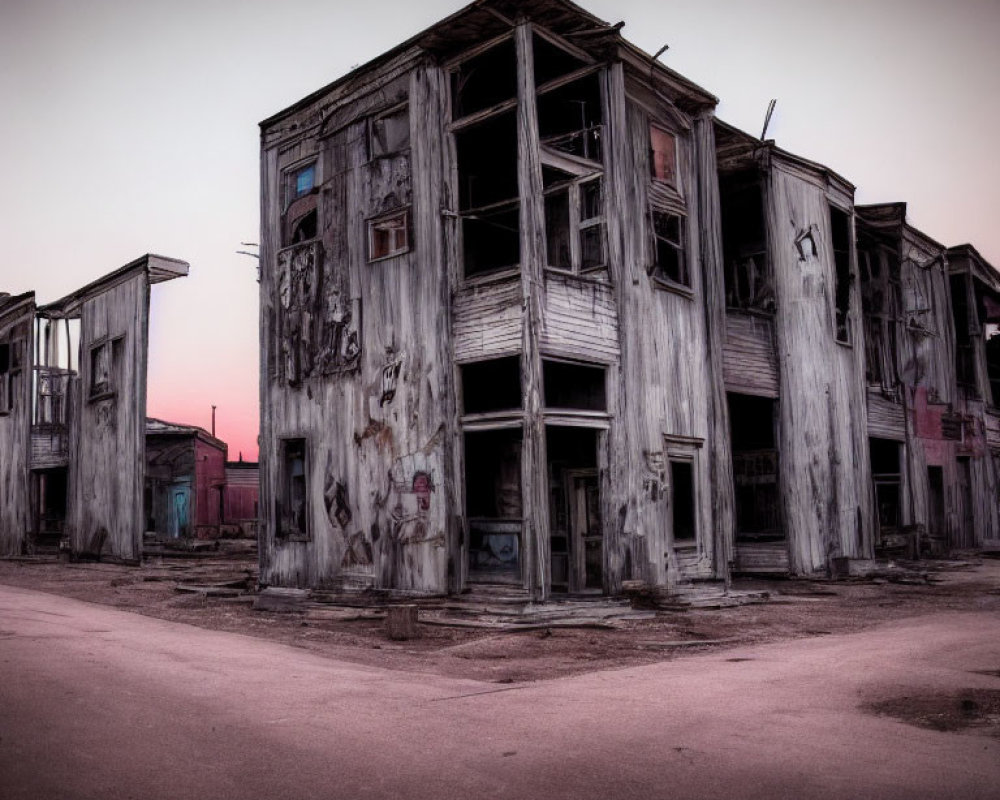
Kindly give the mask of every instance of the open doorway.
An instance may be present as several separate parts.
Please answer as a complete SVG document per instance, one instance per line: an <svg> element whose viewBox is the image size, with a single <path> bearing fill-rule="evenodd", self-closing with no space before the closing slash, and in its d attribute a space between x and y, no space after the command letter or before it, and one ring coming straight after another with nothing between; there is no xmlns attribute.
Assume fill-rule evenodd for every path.
<svg viewBox="0 0 1000 800"><path fill-rule="evenodd" d="M66 467L32 471L33 495L35 503L34 517L34 528L36 535L36 544L48 544L57 545L64 534L66 525L68 481Z"/></svg>
<svg viewBox="0 0 1000 800"><path fill-rule="evenodd" d="M605 579L604 558L605 553L601 509L601 501L597 460L598 432L592 429L573 427L546 426L550 507L551 586L554 593L598 593L604 590Z"/></svg>
<svg viewBox="0 0 1000 800"><path fill-rule="evenodd" d="M468 432L464 434L466 508L469 530L468 557L468 577L470 582L518 584L522 582L522 548L523 512L521 488L521 457L522 429L518 427L495 430Z"/></svg>
<svg viewBox="0 0 1000 800"><path fill-rule="evenodd" d="M729 407L736 502L737 543L759 543L784 542L785 534L781 525L778 486L778 451L776 446L775 425L776 401L770 398L731 393L727 395Z"/></svg>

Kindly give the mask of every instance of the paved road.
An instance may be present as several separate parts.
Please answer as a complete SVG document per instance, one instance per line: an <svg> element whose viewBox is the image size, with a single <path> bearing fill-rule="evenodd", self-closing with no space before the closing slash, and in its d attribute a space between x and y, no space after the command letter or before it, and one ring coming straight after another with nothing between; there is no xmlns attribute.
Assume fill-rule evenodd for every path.
<svg viewBox="0 0 1000 800"><path fill-rule="evenodd" d="M435 798L730 798L1000 798L1000 738L924 730L857 711L859 701L887 688L1000 688L1000 680L972 671L1000 669L1000 618L984 614L943 614L897 623L863 634L824 637L728 651L671 662L509 687L479 682L380 670L333 661L290 647L244 636L202 630L46 594L0 586L0 799L131 798L240 798Z"/></svg>

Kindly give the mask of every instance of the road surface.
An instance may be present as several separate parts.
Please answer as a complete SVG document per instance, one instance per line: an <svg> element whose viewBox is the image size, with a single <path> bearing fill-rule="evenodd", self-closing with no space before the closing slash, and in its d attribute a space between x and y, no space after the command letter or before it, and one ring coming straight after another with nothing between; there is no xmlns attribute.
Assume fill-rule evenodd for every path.
<svg viewBox="0 0 1000 800"><path fill-rule="evenodd" d="M1000 669L1000 619L991 614L951 613L915 618L858 634L822 637L727 650L680 660L520 685L506 685L383 670L326 659L284 644L172 623L30 590L0 586L0 799L237 798L436 798L752 798L1000 798L1000 737L926 730L859 710L865 700L902 693L961 688L1000 688L1000 678L981 673Z"/></svg>

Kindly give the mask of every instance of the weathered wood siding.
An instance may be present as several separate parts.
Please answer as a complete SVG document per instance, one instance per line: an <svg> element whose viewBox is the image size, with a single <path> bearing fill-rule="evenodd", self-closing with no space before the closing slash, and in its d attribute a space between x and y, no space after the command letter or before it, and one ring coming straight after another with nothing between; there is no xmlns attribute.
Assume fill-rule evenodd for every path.
<svg viewBox="0 0 1000 800"><path fill-rule="evenodd" d="M723 352L723 366L726 389L733 392L776 398L779 392L778 368L774 342L774 323L772 318L729 310L725 318L726 331Z"/></svg>
<svg viewBox="0 0 1000 800"><path fill-rule="evenodd" d="M608 282L549 272L546 276L539 346L547 353L578 357L597 362L614 363L619 356L617 309L612 288Z"/></svg>
<svg viewBox="0 0 1000 800"><path fill-rule="evenodd" d="M879 387L868 385L867 390L867 408L868 432L869 436L903 441L906 437L906 416L904 406L894 398L886 398Z"/></svg>
<svg viewBox="0 0 1000 800"><path fill-rule="evenodd" d="M126 280L84 301L80 309L81 363L80 408L71 443L71 501L68 508L71 548L77 554L98 554L128 561L140 559L144 521L143 513L146 365L149 295L149 281L145 270L135 272ZM93 395L91 389L93 379L91 350L102 342L111 346L109 391Z"/></svg>
<svg viewBox="0 0 1000 800"><path fill-rule="evenodd" d="M871 555L873 518L864 393L859 291L855 280L851 288L850 316L854 342L849 347L836 342L834 303L835 273L829 205L833 202L850 215L851 197L828 189L821 180L776 158L768 177L766 219L768 240L775 278L777 311L775 322L780 382L779 423L779 483L792 572L808 574L827 570L831 556L863 557Z"/></svg>
<svg viewBox="0 0 1000 800"><path fill-rule="evenodd" d="M12 362L1 388L10 393L9 412L0 416L0 556L20 554L31 522L29 475L31 408L31 379L33 343L32 334L35 309L34 296L30 294L14 298L0 298L0 342L19 352L19 366L15 370ZM5 299L10 304L10 308L3 309Z"/></svg>
<svg viewBox="0 0 1000 800"><path fill-rule="evenodd" d="M508 281L499 283L472 284L456 291L453 302L453 330L455 359L460 362L483 360L516 353L520 350L523 319L521 290L519 281Z"/></svg>
<svg viewBox="0 0 1000 800"><path fill-rule="evenodd" d="M263 130L262 179L263 193L261 303L261 546L262 582L283 585L333 586L348 583L433 592L446 590L448 565L447 447L452 395L449 298L441 252L443 76L435 67L416 67L400 59L358 91L316 102L273 131ZM278 274L282 170L312 155L320 159L320 231L316 280L326 293L308 303L293 297L283 309ZM282 313L356 334L357 354L327 374L317 368L293 387L281 375ZM308 537L303 542L277 537L276 505L280 500L281 440L290 437L306 439ZM411 150L389 158L367 159L365 116L320 123L353 107L372 114L400 102L408 99ZM369 263L366 220L393 207L410 208L413 235L408 253Z"/></svg>

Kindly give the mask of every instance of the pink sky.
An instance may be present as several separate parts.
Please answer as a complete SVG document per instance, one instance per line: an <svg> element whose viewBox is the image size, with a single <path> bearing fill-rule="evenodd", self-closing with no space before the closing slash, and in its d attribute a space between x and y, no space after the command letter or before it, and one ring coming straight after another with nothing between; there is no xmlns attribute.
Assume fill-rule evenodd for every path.
<svg viewBox="0 0 1000 800"><path fill-rule="evenodd" d="M153 287L148 413L174 421L210 427L212 403L217 405L217 434L229 443L231 457L256 458L258 359L256 263L234 252L258 237L258 122L464 5L443 0L348 3L311 0L142 0L4 0L0 6L0 146L4 155L0 197L4 255L0 268L0 291L37 290L41 302L52 300L148 251L190 261L190 277ZM779 100L768 134L783 148L830 166L858 186L857 202L908 201L911 222L946 245L970 241L993 263L1000 266L1000 161L995 154L995 132L1000 129L1000 59L1000 4L993 0L872 0L739 2L596 0L584 6L608 22L625 21L624 35L651 53L670 43L662 61L720 97L719 117L757 135L770 97Z"/></svg>

